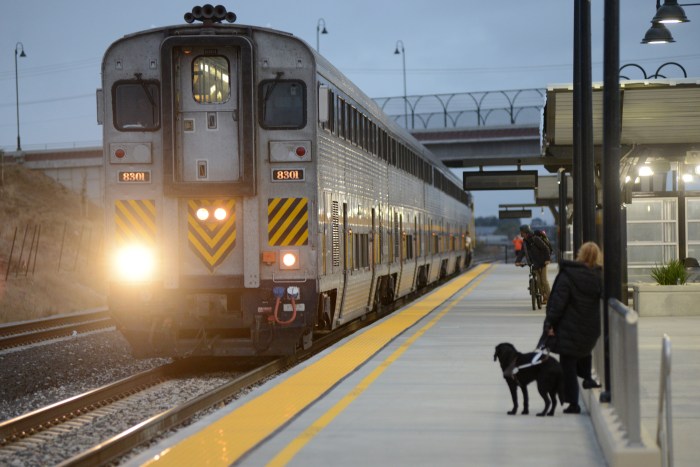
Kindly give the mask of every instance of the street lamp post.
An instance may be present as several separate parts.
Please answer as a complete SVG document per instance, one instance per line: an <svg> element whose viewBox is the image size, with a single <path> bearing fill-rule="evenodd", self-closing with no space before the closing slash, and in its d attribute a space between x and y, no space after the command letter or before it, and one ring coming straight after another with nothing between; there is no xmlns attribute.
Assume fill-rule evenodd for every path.
<svg viewBox="0 0 700 467"><path fill-rule="evenodd" d="M604 74L603 97L603 165L602 169L603 187L603 223L605 230L603 250L605 255L604 279L603 330L605 385L600 396L601 402L610 402L612 397L624 398L624 394L611 395L610 372L610 360L609 299L614 298L622 301L622 251L626 248L623 242L624 226L623 219L624 213L621 209L620 172L621 108L619 64L620 24L619 0L606 0L604 7Z"/></svg>
<svg viewBox="0 0 700 467"><path fill-rule="evenodd" d="M321 53L320 52L320 34L328 34L326 27L324 18L320 18L317 23L317 39L316 44L317 52Z"/></svg>
<svg viewBox="0 0 700 467"><path fill-rule="evenodd" d="M17 42L14 55L15 69L16 93L16 107L17 129L17 152L21 151L20 132L19 109L18 76L18 69L17 64L18 52L20 52L20 57L26 57L22 42Z"/></svg>
<svg viewBox="0 0 700 467"><path fill-rule="evenodd" d="M403 61L403 95L405 111L405 125L408 130L408 112L406 84L406 75L405 52L404 45L401 39L396 42L396 46L394 54L401 54Z"/></svg>

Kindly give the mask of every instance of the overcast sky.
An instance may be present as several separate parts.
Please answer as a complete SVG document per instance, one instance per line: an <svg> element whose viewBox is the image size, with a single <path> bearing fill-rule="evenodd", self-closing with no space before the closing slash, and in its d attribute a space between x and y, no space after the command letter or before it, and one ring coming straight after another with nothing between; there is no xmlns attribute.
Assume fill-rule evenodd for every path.
<svg viewBox="0 0 700 467"><path fill-rule="evenodd" d="M351 2L304 0L241 0L221 3L237 14L239 24L266 26L287 31L316 46L318 20L323 17L329 34L320 36L320 51L371 97L401 96L403 92L402 57L393 53L398 39L404 43L408 95L535 88L572 81L573 32L573 0L431 0L355 0ZM21 142L23 149L77 145L100 144L101 128L96 124L95 90L100 87L100 65L105 49L120 36L147 28L183 23L183 15L199 4L190 0L24 0L2 2L0 31L0 119L0 149L14 150L17 138L14 53L16 42L22 42L27 57L18 59ZM663 45L640 45L655 10L655 0L620 0L620 64L637 63L650 75L666 62L681 63L690 77L700 77L700 7L686 6L689 23L669 26L677 42ZM591 0L593 81L603 81L603 0ZM661 72L669 77L683 77L676 66L666 66ZM634 79L642 79L641 71L629 68L623 73Z"/></svg>

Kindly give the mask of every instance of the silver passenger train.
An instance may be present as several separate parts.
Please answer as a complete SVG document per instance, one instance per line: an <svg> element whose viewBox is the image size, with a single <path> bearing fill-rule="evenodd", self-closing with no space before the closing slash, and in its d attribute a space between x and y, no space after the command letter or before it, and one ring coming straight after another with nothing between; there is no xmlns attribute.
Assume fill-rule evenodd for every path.
<svg viewBox="0 0 700 467"><path fill-rule="evenodd" d="M307 43L287 33L260 27L231 25L236 16L221 6L204 5L185 15L186 24L152 29L124 36L107 48L102 65L102 88L97 91L98 119L104 129L106 240L109 265L109 309L136 356L236 356L289 354L310 344L318 333L326 333L468 266L471 258L467 235L473 222L470 198L451 172Z"/></svg>

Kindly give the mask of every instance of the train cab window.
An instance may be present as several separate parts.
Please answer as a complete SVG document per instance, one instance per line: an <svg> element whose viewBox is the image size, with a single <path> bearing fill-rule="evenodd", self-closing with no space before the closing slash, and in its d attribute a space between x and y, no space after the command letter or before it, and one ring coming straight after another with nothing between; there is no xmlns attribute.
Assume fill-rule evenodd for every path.
<svg viewBox="0 0 700 467"><path fill-rule="evenodd" d="M267 80L260 83L259 102L260 125L267 129L279 128L292 129L304 128L306 122L306 86L301 80Z"/></svg>
<svg viewBox="0 0 700 467"><path fill-rule="evenodd" d="M116 82L113 88L113 116L115 128L121 131L154 131L160 127L160 103L159 86L157 82L138 80Z"/></svg>
<svg viewBox="0 0 700 467"><path fill-rule="evenodd" d="M194 100L199 103L211 104L224 103L228 101L231 95L229 63L227 58L223 56L200 56L192 60L192 90Z"/></svg>

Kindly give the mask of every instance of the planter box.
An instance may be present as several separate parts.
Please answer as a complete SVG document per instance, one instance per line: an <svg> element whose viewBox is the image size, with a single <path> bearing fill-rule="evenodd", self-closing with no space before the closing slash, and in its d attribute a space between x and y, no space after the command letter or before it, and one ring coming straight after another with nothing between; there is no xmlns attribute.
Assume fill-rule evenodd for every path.
<svg viewBox="0 0 700 467"><path fill-rule="evenodd" d="M633 297L634 309L638 312L640 316L700 316L700 283L688 283L684 285L662 285L647 283L635 283L630 285L633 290Z"/></svg>

